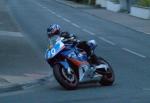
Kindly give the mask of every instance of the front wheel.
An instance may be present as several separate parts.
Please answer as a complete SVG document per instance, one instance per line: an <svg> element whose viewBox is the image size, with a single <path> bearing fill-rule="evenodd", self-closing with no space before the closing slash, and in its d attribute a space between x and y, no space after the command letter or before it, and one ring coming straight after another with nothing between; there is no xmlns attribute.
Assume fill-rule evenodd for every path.
<svg viewBox="0 0 150 103"><path fill-rule="evenodd" d="M101 85L105 86L109 86L113 84L115 80L115 75L113 70L111 66L107 61L102 58L98 58L98 62L101 64L105 64L109 66L108 67L107 70L102 73L101 71L102 75L102 78L100 82Z"/></svg>
<svg viewBox="0 0 150 103"><path fill-rule="evenodd" d="M65 88L65 89L72 90L76 89L78 85L78 79L74 71L72 70L71 69L71 73L68 74L67 70L65 69L64 68L62 65L56 64L53 68L53 72L56 79L59 83L59 84Z"/></svg>

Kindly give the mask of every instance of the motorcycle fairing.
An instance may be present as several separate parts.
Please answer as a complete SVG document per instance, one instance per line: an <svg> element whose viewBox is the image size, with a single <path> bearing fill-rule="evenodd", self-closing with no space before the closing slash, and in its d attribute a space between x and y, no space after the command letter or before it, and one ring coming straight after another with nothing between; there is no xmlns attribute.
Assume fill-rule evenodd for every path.
<svg viewBox="0 0 150 103"><path fill-rule="evenodd" d="M63 49L65 48L64 43L60 42L62 41L57 41L55 45L50 49L47 49L46 53L47 52L45 56L46 59L48 59L52 58L56 55Z"/></svg>
<svg viewBox="0 0 150 103"><path fill-rule="evenodd" d="M70 61L79 68L82 64L83 65L90 64L86 61L80 61L73 58L68 58L69 62Z"/></svg>

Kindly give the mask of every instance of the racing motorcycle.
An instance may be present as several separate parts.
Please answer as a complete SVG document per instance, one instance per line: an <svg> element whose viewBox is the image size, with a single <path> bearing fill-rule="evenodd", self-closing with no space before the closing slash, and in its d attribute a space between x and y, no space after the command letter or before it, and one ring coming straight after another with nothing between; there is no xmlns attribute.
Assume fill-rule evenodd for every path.
<svg viewBox="0 0 150 103"><path fill-rule="evenodd" d="M100 57L96 58L98 59L98 63L97 65L93 64L90 63L86 53L82 50L78 48L77 49L77 44L71 43L65 43L63 42L63 38L58 38L53 45L48 49L46 51L45 57L47 61L53 69L53 73L56 79L60 85L66 89L71 90L75 89L77 88L79 83L92 82L90 81L98 82L102 85L107 86L112 85L115 79L114 71L113 70L111 66L107 61Z"/></svg>

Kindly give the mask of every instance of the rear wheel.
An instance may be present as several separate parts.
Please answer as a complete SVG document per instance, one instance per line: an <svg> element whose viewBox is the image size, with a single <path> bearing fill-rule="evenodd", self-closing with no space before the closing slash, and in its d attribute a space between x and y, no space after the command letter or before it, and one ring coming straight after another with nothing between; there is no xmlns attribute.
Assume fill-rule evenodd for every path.
<svg viewBox="0 0 150 103"><path fill-rule="evenodd" d="M56 64L53 68L54 75L56 79L60 84L62 86L66 89L71 90L76 89L78 85L78 79L74 71L72 70L71 69L71 73L67 73L69 72L65 69L64 68L62 65Z"/></svg>
<svg viewBox="0 0 150 103"><path fill-rule="evenodd" d="M102 74L102 79L100 80L100 84L104 86L109 86L113 84L115 80L115 75L113 70L111 66L107 61L102 58L98 58L98 62L101 64L106 64L108 66L107 70L103 71L99 71L97 70L98 73Z"/></svg>

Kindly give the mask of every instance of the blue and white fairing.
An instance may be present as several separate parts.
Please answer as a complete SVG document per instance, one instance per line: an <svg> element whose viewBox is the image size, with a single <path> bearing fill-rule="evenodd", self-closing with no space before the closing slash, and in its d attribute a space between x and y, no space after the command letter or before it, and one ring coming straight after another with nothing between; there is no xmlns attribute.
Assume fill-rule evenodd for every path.
<svg viewBox="0 0 150 103"><path fill-rule="evenodd" d="M46 59L50 59L57 55L60 51L64 49L65 47L64 43L60 40L58 39L55 44L50 46L51 48L46 50L46 54L45 57Z"/></svg>
<svg viewBox="0 0 150 103"><path fill-rule="evenodd" d="M71 45L64 44L61 39L58 38L54 43L53 41L53 45L51 45L49 49L47 49L45 57L47 61L49 59L56 58L54 57L58 54L64 55L63 56L67 58L61 61L59 61L57 62L64 66L64 70L65 69L69 72L67 73L71 73L71 72L70 63L69 65L67 59L73 63L78 67L79 73L79 81L82 82L86 81L91 80L91 79L93 76L94 75L93 72L94 69L91 69L91 67L89 63L87 62L88 58L87 60L87 54L83 53L81 53L79 49L75 47L74 47Z"/></svg>

